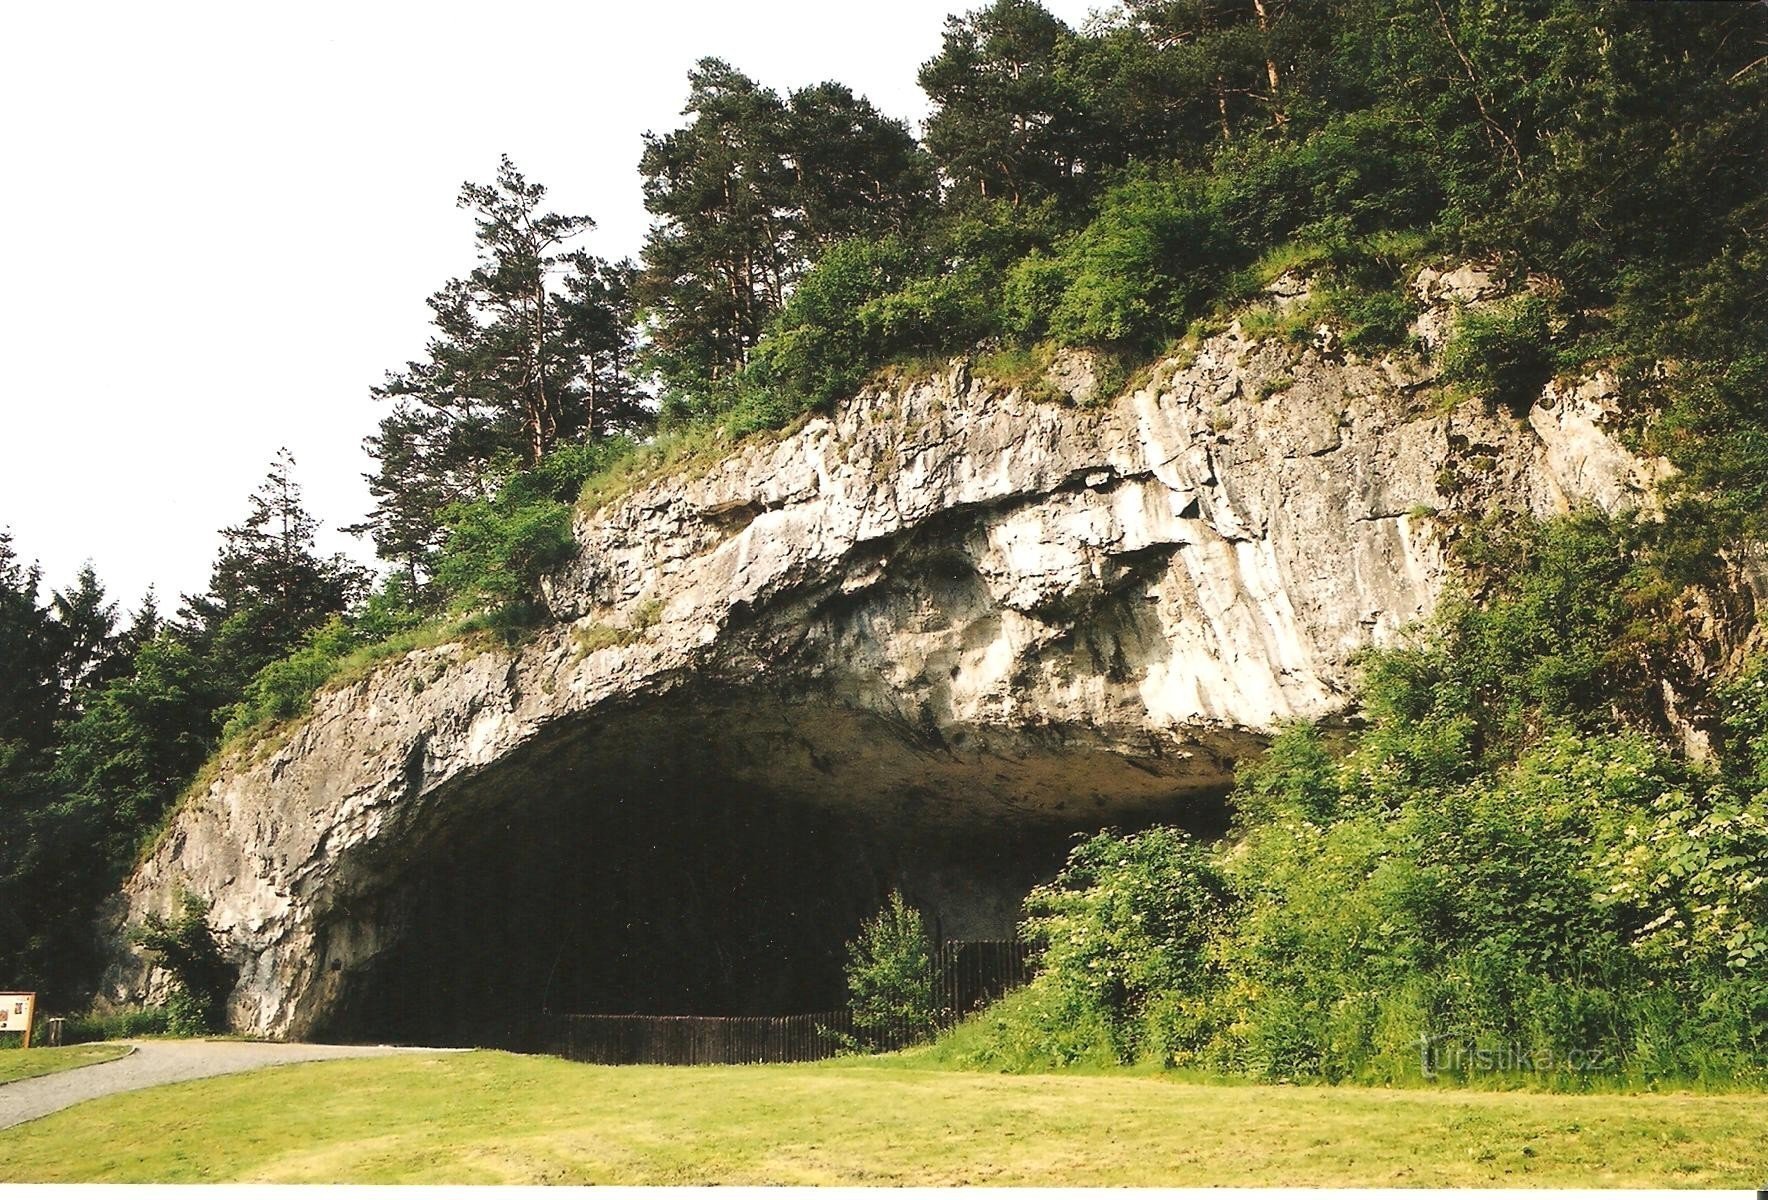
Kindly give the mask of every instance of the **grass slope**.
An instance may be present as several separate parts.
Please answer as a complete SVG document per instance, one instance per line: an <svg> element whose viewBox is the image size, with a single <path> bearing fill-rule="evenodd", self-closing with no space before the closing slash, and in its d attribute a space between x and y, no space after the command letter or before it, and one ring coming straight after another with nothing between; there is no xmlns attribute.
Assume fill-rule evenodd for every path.
<svg viewBox="0 0 1768 1200"><path fill-rule="evenodd" d="M113 1044L85 1044L63 1047L39 1047L27 1051L16 1048L0 1049L0 1084L113 1060L129 1053L129 1046Z"/></svg>
<svg viewBox="0 0 1768 1200"><path fill-rule="evenodd" d="M590 1067L552 1059L481 1053L299 1065L116 1096L19 1127L0 1140L0 1180L11 1182L311 1182L464 1184L1245 1185L1755 1186L1768 1172L1768 1103L1747 1095L1561 1095L1202 1085L1131 1075L1004 1076L847 1063L729 1068Z"/></svg>

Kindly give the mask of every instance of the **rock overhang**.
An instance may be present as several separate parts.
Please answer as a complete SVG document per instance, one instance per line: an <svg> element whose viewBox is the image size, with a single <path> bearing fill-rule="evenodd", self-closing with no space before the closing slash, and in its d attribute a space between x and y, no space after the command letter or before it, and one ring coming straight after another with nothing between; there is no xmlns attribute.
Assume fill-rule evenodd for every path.
<svg viewBox="0 0 1768 1200"><path fill-rule="evenodd" d="M1614 509L1644 502L1656 474L1606 432L1614 382L1601 376L1549 391L1524 419L1468 403L1444 412L1429 391L1429 363L1255 342L1230 331L1154 368L1149 384L1097 408L1039 402L981 379L962 361L931 377L876 388L773 443L746 445L702 473L657 481L577 520L578 556L544 587L555 621L516 651L445 647L419 652L316 699L313 717L269 755L225 769L128 885L119 922L165 905L180 885L207 895L243 969L232 1010L242 1028L272 1035L312 1028L345 1001L339 981L388 950L404 887L488 821L528 812L534 838L549 837L548 808L529 795L552 791L594 811L594 779L644 780L648 765L668 763L672 777L725 782L734 803L839 812L928 841L1174 819L1221 796L1240 762L1286 719L1328 717L1346 705L1357 651L1390 640L1431 610L1445 577L1442 517L1506 506L1546 515L1585 501ZM123 954L106 985L114 998L145 994L156 982Z"/></svg>

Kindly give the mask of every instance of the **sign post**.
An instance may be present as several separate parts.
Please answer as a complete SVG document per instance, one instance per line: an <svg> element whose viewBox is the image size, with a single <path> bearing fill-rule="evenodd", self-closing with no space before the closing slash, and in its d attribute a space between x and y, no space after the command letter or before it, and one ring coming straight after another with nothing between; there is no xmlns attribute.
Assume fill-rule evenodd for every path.
<svg viewBox="0 0 1768 1200"><path fill-rule="evenodd" d="M23 1032L23 1049L30 1049L35 1005L35 992L12 993L0 992L0 1032Z"/></svg>

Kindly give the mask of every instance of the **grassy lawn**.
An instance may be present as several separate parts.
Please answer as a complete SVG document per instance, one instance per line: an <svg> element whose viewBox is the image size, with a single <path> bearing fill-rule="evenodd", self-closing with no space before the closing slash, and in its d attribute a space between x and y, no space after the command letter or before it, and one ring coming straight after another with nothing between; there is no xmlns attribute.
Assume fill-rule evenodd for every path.
<svg viewBox="0 0 1768 1200"><path fill-rule="evenodd" d="M1752 1095L1584 1095L1203 1085L1132 1075L1008 1076L842 1064L711 1068L591 1067L550 1059L483 1052L298 1065L115 1096L15 1128L0 1139L0 1181L700 1184L1339 1185L1757 1186L1768 1173L1768 1104Z"/></svg>
<svg viewBox="0 0 1768 1200"><path fill-rule="evenodd" d="M27 1051L12 1047L0 1049L0 1084L108 1061L121 1057L129 1052L129 1046L106 1043L94 1043L70 1046L35 1048Z"/></svg>

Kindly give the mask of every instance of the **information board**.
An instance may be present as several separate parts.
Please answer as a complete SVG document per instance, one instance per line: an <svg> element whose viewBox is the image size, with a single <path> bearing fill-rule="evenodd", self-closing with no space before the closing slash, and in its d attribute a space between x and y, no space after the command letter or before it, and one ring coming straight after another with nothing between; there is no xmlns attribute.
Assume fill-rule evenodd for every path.
<svg viewBox="0 0 1768 1200"><path fill-rule="evenodd" d="M0 1033L22 1032L24 1048L29 1049L32 1023L34 1019L35 993L28 992L18 993L0 992Z"/></svg>

